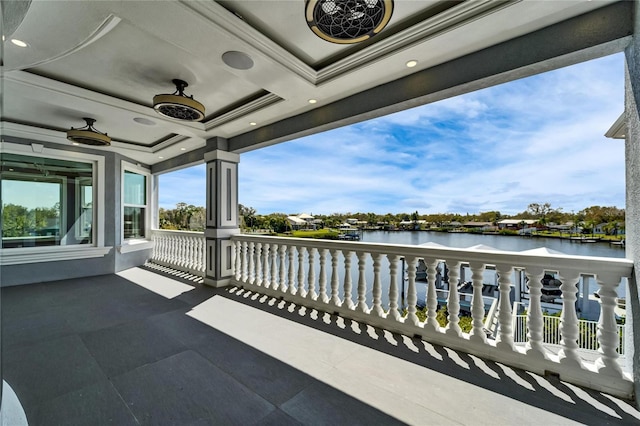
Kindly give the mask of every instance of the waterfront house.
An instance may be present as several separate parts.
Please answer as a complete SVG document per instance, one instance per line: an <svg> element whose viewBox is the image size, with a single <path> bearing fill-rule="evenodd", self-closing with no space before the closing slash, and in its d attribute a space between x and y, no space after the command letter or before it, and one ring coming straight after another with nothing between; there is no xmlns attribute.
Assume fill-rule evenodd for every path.
<svg viewBox="0 0 640 426"><path fill-rule="evenodd" d="M4 224L0 257L2 296L2 415L6 419L19 405L7 386L12 386L33 424L248 423L373 423L468 422L577 421L604 423L631 419L630 409L614 398L634 398L640 387L640 360L631 343L621 358L615 316L617 286L637 283L640 260L640 121L638 109L640 78L640 18L637 1L436 1L366 1L353 11L320 1L190 1L54 2L2 2L2 201L7 217L25 219L34 208L45 207L54 215L30 226ZM491 249L476 250L295 239L239 234L237 182L242 153L622 51L626 59L625 143L627 147L627 259L585 259L549 253L507 254ZM157 230L159 175L197 164L206 164L206 230L200 233ZM426 320L416 313L415 264L424 261L429 288L439 261L450 263L449 280L456 280L461 264L469 265L473 275L472 331L463 333L458 323L460 301L453 285L447 295L450 322L443 328L436 322L437 293L425 292ZM600 294L599 352L587 359L579 349L574 284L586 276ZM544 340L539 296L542 278L549 268L563 278L562 341L551 351ZM515 269L525 275L532 288L525 343L515 345L509 278ZM482 271L493 267L500 273L499 301L491 324L496 333L488 338L483 322ZM321 19L351 23L373 11L382 21L355 36L344 27L341 41ZM415 383L430 384L457 398L416 398ZM380 285L382 274L393 282L384 303ZM630 293L625 309L638 312L640 303ZM629 314L624 333L640 338ZM406 318L397 310L400 295L407 300ZM314 328L334 324L331 336ZM575 390L576 384L611 396ZM24 209L8 209L28 196ZM307 259L318 256L318 271Z"/></svg>
<svg viewBox="0 0 640 426"><path fill-rule="evenodd" d="M288 220L290 225L293 230L308 229L309 229L311 223L304 219L299 216L288 216L287 219Z"/></svg>
<svg viewBox="0 0 640 426"><path fill-rule="evenodd" d="M497 222L497 226L501 229L519 230L529 228L533 225L537 223L537 220L529 219L504 219Z"/></svg>
<svg viewBox="0 0 640 426"><path fill-rule="evenodd" d="M467 222L466 222L462 225L464 228L485 231L493 231L499 229L491 222L483 222L469 221Z"/></svg>

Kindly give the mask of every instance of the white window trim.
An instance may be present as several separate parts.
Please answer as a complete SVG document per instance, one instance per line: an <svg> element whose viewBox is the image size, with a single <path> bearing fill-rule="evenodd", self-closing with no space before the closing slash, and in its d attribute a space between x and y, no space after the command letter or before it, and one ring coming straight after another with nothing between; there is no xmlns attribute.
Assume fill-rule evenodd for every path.
<svg viewBox="0 0 640 426"><path fill-rule="evenodd" d="M151 171L147 168L122 160L121 163L121 209L120 216L121 220L120 233L120 238L121 244L118 248L119 253L125 253L152 248L151 233ZM133 238L125 239L124 234L124 212L125 204L124 199L125 195L124 180L125 171L127 171L143 175L146 177L145 182L146 186L145 191L146 200L146 205L126 205L134 207L141 207L145 209L145 238Z"/></svg>
<svg viewBox="0 0 640 426"><path fill-rule="evenodd" d="M112 247L104 247L105 215L103 201L105 194L105 157L97 155L72 151L67 151L44 147L40 144L18 144L2 141L0 148L0 153L17 154L65 160L89 161L93 163L94 201L95 226L93 230L93 245L83 244L64 246L30 247L4 249L0 247L0 265L10 265L28 263L35 263L64 260L80 259L106 256Z"/></svg>

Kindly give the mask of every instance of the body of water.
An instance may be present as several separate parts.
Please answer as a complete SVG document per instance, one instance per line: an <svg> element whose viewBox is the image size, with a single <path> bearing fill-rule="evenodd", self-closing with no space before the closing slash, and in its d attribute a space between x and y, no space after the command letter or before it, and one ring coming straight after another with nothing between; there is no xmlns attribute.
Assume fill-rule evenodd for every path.
<svg viewBox="0 0 640 426"><path fill-rule="evenodd" d="M571 255L625 258L625 249L618 246L614 246L607 243L588 243L572 242L568 240L553 238L547 238L474 234L468 233L455 233L420 231L363 231L361 242L418 245L429 242L437 243L448 247L459 248L466 248L480 244L492 247L496 249L510 251L521 251L543 247L558 251L562 253Z"/></svg>

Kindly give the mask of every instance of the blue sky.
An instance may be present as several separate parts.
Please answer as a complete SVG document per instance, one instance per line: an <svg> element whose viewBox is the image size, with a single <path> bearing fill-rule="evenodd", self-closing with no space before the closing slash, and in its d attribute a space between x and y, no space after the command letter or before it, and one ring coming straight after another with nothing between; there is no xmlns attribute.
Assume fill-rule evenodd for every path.
<svg viewBox="0 0 640 426"><path fill-rule="evenodd" d="M529 203L548 203L569 213L594 205L624 207L624 141L604 138L604 134L624 110L624 56L617 54L360 123L243 154L239 168L239 202L264 214L276 212L323 214L356 212L393 213L475 213L497 209L505 215L524 211ZM202 165L160 176L160 207L173 208L180 201L201 206L205 204L205 171Z"/></svg>

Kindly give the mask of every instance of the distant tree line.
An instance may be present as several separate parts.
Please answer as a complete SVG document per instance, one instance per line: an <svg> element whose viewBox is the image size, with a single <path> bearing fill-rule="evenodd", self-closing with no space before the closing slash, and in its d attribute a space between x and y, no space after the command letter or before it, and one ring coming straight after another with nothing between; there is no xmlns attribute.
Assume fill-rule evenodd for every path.
<svg viewBox="0 0 640 426"><path fill-rule="evenodd" d="M205 230L206 224L206 211L205 207L199 207L182 202L177 204L175 209L169 209L159 208L159 225L160 229L177 230L196 231L200 232Z"/></svg>
<svg viewBox="0 0 640 426"><path fill-rule="evenodd" d="M41 229L54 225L52 223L59 219L60 206L58 202L52 208L40 207L30 209L24 206L10 203L3 205L2 212L2 237L18 237L34 235Z"/></svg>
<svg viewBox="0 0 640 426"><path fill-rule="evenodd" d="M512 215L503 214L498 211L492 211L470 214L451 213L421 214L417 211L410 213L384 214L356 212L336 213L325 215L313 215L322 222L321 226L327 228L335 228L349 219L355 219L364 222L369 226L377 226L384 224L395 226L402 222L414 222L423 221L431 226L440 227L453 222L487 222L495 224L504 219L535 219L542 225L572 223L583 228L587 232L592 231L596 225L607 224L604 228L607 233L617 233L620 227L624 226L625 210L612 206L591 206L577 212L566 212L561 208L554 208L548 203L532 203L522 212ZM160 228L199 231L205 229L205 208L179 203L175 209L160 209ZM239 204L240 227L244 230L267 229L277 233L283 233L291 229L287 216L293 215L285 213L258 214L256 209Z"/></svg>

